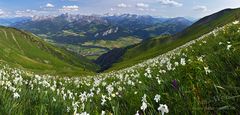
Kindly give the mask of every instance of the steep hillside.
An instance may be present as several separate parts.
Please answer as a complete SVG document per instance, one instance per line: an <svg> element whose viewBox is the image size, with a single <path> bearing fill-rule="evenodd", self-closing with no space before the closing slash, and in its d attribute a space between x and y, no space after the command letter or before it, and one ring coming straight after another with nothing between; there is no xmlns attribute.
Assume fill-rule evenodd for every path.
<svg viewBox="0 0 240 115"><path fill-rule="evenodd" d="M94 62L100 66L101 68L99 72L101 72L109 68L110 66L111 68L112 63L116 63L116 59L117 60L122 56L125 51L124 49L120 48L116 48L112 50L107 53L106 53L102 55L98 58Z"/></svg>
<svg viewBox="0 0 240 115"><path fill-rule="evenodd" d="M215 28L222 26L228 23L240 18L240 9L226 9L211 15L203 18L198 21L191 26L186 29L182 32L179 33L172 37L167 38L163 40L161 39L155 39L149 40L143 43L127 49L125 53L118 61L118 62L113 65L109 70L112 70L119 69L133 65L147 59L152 58L158 55L166 52L184 44L185 43L189 41L197 38L202 35L211 31Z"/></svg>
<svg viewBox="0 0 240 115"><path fill-rule="evenodd" d="M36 36L30 33L28 33L12 28L0 27L0 60L5 63L7 63L14 66L20 67L31 70L36 72L43 73L56 74L54 73L61 74L82 74L91 73L92 70L96 70L98 68L93 66L96 66L86 59L80 56L78 56L72 53L70 53L62 49L57 48L45 42Z"/></svg>

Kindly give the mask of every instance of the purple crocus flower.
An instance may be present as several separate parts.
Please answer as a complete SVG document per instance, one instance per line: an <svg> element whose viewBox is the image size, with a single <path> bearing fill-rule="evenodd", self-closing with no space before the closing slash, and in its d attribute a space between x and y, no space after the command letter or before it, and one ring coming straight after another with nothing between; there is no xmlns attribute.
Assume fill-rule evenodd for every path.
<svg viewBox="0 0 240 115"><path fill-rule="evenodd" d="M176 79L175 78L172 82L172 84L175 90L178 90L179 88L178 84Z"/></svg>

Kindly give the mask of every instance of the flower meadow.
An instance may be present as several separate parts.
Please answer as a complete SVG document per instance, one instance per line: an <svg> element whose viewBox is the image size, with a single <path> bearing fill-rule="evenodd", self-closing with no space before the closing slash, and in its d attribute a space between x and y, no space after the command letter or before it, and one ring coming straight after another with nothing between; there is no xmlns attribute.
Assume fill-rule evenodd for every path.
<svg viewBox="0 0 240 115"><path fill-rule="evenodd" d="M107 73L103 73L92 76L66 77L43 75L38 75L31 72L11 67L2 63L0 71L0 114L5 115L36 115L41 115L45 114L54 115L128 115L144 115L187 114L240 114L240 48L240 26L239 21L235 21L206 34L201 37L173 50L152 59L147 60L134 66L118 71L114 71Z"/></svg>

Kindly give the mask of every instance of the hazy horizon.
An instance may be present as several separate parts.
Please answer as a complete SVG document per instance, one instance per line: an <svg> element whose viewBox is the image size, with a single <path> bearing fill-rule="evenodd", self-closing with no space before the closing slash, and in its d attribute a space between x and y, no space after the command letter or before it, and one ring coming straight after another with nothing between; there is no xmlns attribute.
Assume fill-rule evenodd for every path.
<svg viewBox="0 0 240 115"><path fill-rule="evenodd" d="M109 15L118 14L128 14L149 15L155 17L184 17L193 18L197 19L213 13L227 8L236 8L240 6L240 1L236 0L214 0L208 1L194 0L190 1L184 0L127 0L129 1L121 0L104 0L100 1L94 0L90 0L86 1L82 0L43 0L39 1L35 0L14 0L8 1L4 0L0 2L0 17L31 17L37 15L57 15L65 13L86 15L90 15L94 14L98 15L111 14Z"/></svg>

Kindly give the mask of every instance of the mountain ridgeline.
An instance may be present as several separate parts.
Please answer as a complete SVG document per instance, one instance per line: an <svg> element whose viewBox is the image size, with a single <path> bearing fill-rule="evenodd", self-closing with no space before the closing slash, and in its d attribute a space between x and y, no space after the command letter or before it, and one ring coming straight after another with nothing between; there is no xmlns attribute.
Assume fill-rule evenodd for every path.
<svg viewBox="0 0 240 115"><path fill-rule="evenodd" d="M201 36L209 32L218 27L220 27L231 22L235 20L240 19L240 9L226 9L211 15L205 17L201 19L192 25L181 32L178 33L172 36L167 36L169 37L163 36L155 37L154 39L150 39L143 42L134 46L123 49L124 53L119 57L115 58L115 60L110 61L115 63L110 64L108 63L106 64L109 68L107 71L117 70L125 68L136 64L148 59L152 58L176 48L184 44ZM98 57L100 58L96 60L101 60L101 62L104 62L103 59L107 59L104 57ZM112 56L109 52L107 56ZM101 66L105 64L101 63Z"/></svg>
<svg viewBox="0 0 240 115"><path fill-rule="evenodd" d="M12 18L0 18L0 25L5 26L10 26L14 24L19 22L23 23L26 22L31 21L31 18L29 17L16 17Z"/></svg>
<svg viewBox="0 0 240 115"><path fill-rule="evenodd" d="M33 34L18 30L14 28L2 27L0 27L0 59L1 63L5 63L9 65L14 67L18 67L42 74L45 73L50 74L69 75L86 74L90 74L95 73L93 72L97 70L97 66L83 57L67 51L63 49L58 48L45 42L44 41Z"/></svg>
<svg viewBox="0 0 240 115"><path fill-rule="evenodd" d="M128 14L121 15L107 16L103 16L93 15L89 16L81 15L64 14L54 17L34 17L31 21L23 22L19 22L11 25L14 27L32 32L43 37L53 40L59 43L65 43L72 44L83 43L89 41L102 39L100 40L114 40L118 39L122 37L134 36L141 39L148 39L148 38L163 34L174 34L181 31L192 24L192 22L186 19L181 17L173 18L156 18L149 16L144 16Z"/></svg>

